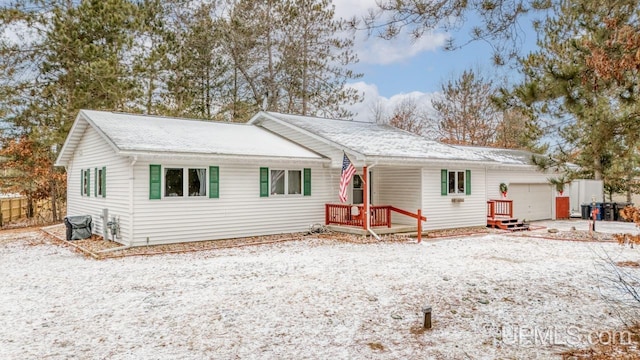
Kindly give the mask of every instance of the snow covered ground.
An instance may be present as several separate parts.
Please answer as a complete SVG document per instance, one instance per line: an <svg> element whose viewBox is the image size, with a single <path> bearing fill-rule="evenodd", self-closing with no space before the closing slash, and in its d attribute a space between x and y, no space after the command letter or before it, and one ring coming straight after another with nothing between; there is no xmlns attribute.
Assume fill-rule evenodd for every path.
<svg viewBox="0 0 640 360"><path fill-rule="evenodd" d="M98 261L86 258L64 247L43 243L39 232L16 233L0 231L0 359L163 359L167 358L312 359L430 359L559 358L558 354L571 348L583 348L603 332L622 329L612 305L603 300L602 293L615 294L605 279L608 273L602 266L602 257L609 256L616 261L640 259L640 249L623 248L613 243L573 242L495 235L435 240L421 244L398 243L354 244L310 239L272 245L147 257L135 257ZM432 307L433 328L422 333L422 307L427 304Z"/></svg>

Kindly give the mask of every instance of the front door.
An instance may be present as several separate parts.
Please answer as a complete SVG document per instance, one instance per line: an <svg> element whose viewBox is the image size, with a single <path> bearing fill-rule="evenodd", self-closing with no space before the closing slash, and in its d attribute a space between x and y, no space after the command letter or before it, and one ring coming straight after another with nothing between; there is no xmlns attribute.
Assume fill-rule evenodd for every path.
<svg viewBox="0 0 640 360"><path fill-rule="evenodd" d="M352 202L354 204L363 204L363 199L364 183L362 177L359 175L355 174L353 178Z"/></svg>
<svg viewBox="0 0 640 360"><path fill-rule="evenodd" d="M355 174L352 181L352 204L363 204L363 197L365 185L363 179L361 175ZM372 196L373 192L372 179L372 172L368 172L369 190L369 203L373 203L373 199Z"/></svg>

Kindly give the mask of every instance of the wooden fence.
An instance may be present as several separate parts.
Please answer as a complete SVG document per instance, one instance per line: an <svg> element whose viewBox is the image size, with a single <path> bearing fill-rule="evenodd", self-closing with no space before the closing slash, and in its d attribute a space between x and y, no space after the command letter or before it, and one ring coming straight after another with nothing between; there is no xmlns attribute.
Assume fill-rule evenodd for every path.
<svg viewBox="0 0 640 360"><path fill-rule="evenodd" d="M0 198L0 227L9 222L20 219L27 216L27 199L24 197L17 197L13 198Z"/></svg>

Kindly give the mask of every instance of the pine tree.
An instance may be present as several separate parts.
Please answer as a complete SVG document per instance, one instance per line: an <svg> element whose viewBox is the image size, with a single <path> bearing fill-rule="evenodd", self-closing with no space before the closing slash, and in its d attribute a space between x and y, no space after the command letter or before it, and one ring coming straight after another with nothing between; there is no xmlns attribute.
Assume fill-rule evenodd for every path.
<svg viewBox="0 0 640 360"><path fill-rule="evenodd" d="M333 8L327 0L316 0L276 1L272 0L254 1L240 0L230 9L225 45L234 68L234 94L246 94L245 101L258 109L265 103L268 110L310 115L345 117L350 115L340 106L360 100L359 94L344 87L346 81L360 76L347 68L358 60L352 52L353 42L339 35L340 23L333 19Z"/></svg>
<svg viewBox="0 0 640 360"><path fill-rule="evenodd" d="M548 129L557 132L563 140L562 146L555 156L562 161L579 164L596 179L604 179L608 184L607 174L613 174L610 170L613 165L632 152L619 148L617 144L624 144L628 148L635 148L638 143L638 85L633 76L624 78L599 76L597 67L592 66L594 47L606 48L608 30L607 25L613 19L621 23L638 22L638 1L619 1L612 5L584 0L560 5L556 10L556 16L548 18L544 25L544 36L540 42L540 50L520 60L527 80L512 91L513 98L528 111L541 119L551 119Z"/></svg>
<svg viewBox="0 0 640 360"><path fill-rule="evenodd" d="M16 26L29 36L28 42L12 42L5 40L0 45L0 58L7 69L2 78L2 92L9 95L3 104L3 110L9 114L8 120L12 123L15 139L7 139L7 149L19 149L20 145L34 155L34 166L20 169L24 176L31 176L39 185L35 193L32 186L25 185L21 192L31 196L40 196L44 191L50 197L53 219L58 220L58 194L64 194L63 170L52 166L57 151L61 146L80 108L124 110L129 102L136 94L136 85L131 76L131 68L128 63L132 42L132 29L135 25L135 6L130 2L123 0L87 0L77 3L70 1L29 1L23 0L2 9L2 26ZM10 152L5 154L11 156L10 164L16 164L21 152ZM30 32L23 27L28 23L34 31ZM42 184L49 184L45 189Z"/></svg>

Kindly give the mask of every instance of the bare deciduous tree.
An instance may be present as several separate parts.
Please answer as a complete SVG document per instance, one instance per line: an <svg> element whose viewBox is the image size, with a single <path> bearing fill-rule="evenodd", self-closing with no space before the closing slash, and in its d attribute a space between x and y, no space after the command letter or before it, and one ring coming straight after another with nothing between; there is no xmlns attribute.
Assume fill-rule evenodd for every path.
<svg viewBox="0 0 640 360"><path fill-rule="evenodd" d="M429 122L428 112L424 104L420 102L417 98L411 97L405 97L390 110L381 102L377 102L370 108L372 120L380 124L387 124L403 130L408 131L423 136L434 138L434 132L432 127Z"/></svg>
<svg viewBox="0 0 640 360"><path fill-rule="evenodd" d="M417 134L422 135L424 134L425 127L425 118L424 114L419 107L417 101L412 98L405 98L395 106L388 121L389 125Z"/></svg>
<svg viewBox="0 0 640 360"><path fill-rule="evenodd" d="M499 121L499 111L493 104L491 98L495 90L492 81L485 78L476 71L467 70L457 79L448 81L442 85L442 98L432 100L432 104L437 113L435 120L438 126L440 140L446 143L466 145L489 146L494 145Z"/></svg>

